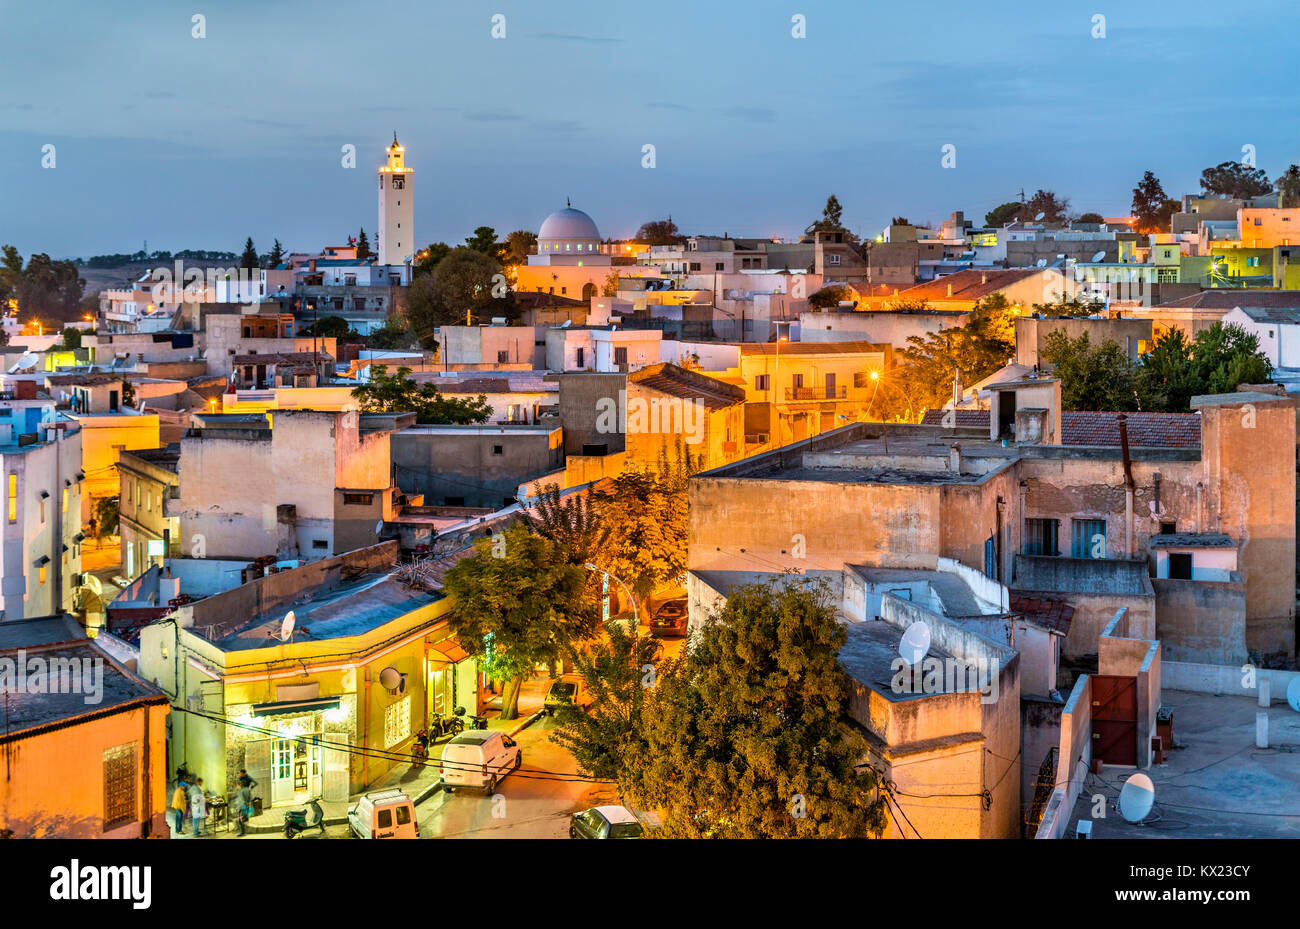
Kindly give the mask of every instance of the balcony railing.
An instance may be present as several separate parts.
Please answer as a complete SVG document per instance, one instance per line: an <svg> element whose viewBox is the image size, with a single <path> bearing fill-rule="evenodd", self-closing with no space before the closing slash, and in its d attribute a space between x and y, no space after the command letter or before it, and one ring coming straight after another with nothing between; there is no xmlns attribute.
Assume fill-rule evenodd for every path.
<svg viewBox="0 0 1300 929"><path fill-rule="evenodd" d="M802 387L786 388L784 398L788 401L808 401L846 399L847 393L847 386L840 386L832 388L814 387Z"/></svg>

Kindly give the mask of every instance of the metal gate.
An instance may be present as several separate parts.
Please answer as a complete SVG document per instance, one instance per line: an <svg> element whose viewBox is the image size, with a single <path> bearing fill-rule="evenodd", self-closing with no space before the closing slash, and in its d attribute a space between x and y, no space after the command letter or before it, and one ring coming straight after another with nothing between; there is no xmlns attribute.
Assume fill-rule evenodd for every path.
<svg viewBox="0 0 1300 929"><path fill-rule="evenodd" d="M1092 758L1108 764L1137 766L1137 699L1136 676L1094 675L1090 677L1092 697Z"/></svg>

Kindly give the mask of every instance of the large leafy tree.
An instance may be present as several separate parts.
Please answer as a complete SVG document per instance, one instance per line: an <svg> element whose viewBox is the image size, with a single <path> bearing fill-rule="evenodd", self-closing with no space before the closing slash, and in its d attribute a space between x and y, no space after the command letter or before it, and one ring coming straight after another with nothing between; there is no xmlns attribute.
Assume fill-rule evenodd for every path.
<svg viewBox="0 0 1300 929"><path fill-rule="evenodd" d="M389 374L385 365L372 365L369 370L369 380L353 389L351 395L359 401L363 412L415 412L419 424L459 424L486 423L490 417L491 409L484 394L472 399L443 397L433 383L418 384L410 375L411 369L400 366L395 374Z"/></svg>
<svg viewBox="0 0 1300 929"><path fill-rule="evenodd" d="M1167 411L1185 411L1190 409L1190 398L1200 392L1200 386L1192 362L1192 345L1181 329L1171 328L1156 338L1151 350L1140 359L1139 374L1142 384L1142 392L1152 398L1154 407Z"/></svg>
<svg viewBox="0 0 1300 929"><path fill-rule="evenodd" d="M431 274L445 257L452 251L452 246L442 242L431 244L416 254L412 273L415 278Z"/></svg>
<svg viewBox="0 0 1300 929"><path fill-rule="evenodd" d="M1272 365L1264 354L1259 351L1258 337L1237 325L1218 323L1197 333L1192 344L1193 371L1203 394L1234 392L1241 383L1266 383L1272 375Z"/></svg>
<svg viewBox="0 0 1300 929"><path fill-rule="evenodd" d="M406 313L414 334L425 344L431 343L434 331L438 326L464 324L467 317L514 316L513 296L495 297L493 292L502 268L496 259L474 248L462 247L453 250L442 259L431 274L418 277L413 281L407 295Z"/></svg>
<svg viewBox="0 0 1300 929"><path fill-rule="evenodd" d="M1293 208L1300 207L1300 165L1292 164L1283 175L1276 179L1275 186L1280 196L1279 201L1279 207L1286 208Z"/></svg>
<svg viewBox="0 0 1300 929"><path fill-rule="evenodd" d="M267 265L269 269L274 269L284 262L285 256L285 252L283 247L279 240L275 239L267 260Z"/></svg>
<svg viewBox="0 0 1300 929"><path fill-rule="evenodd" d="M601 522L587 494L575 493L564 496L557 485L551 484L544 488L531 506L521 509L522 521L539 535L562 546L572 562L580 566L589 563L597 556L609 535L609 529Z"/></svg>
<svg viewBox="0 0 1300 929"><path fill-rule="evenodd" d="M1034 221L1040 212L1044 214L1042 222L1049 223L1058 223L1065 222L1068 217L1069 209L1069 198L1057 196L1053 191L1038 189L1024 205L1019 215L1022 221Z"/></svg>
<svg viewBox="0 0 1300 929"><path fill-rule="evenodd" d="M595 636L600 621L600 608L593 594L589 571L569 560L563 547L537 535L519 523L509 526L499 538L482 538L475 543L476 553L454 564L444 580L444 590L452 602L447 622L463 648L477 657L488 674L506 681L501 718L516 719L520 685L532 675L539 664L553 665L562 659L572 659L579 645Z"/></svg>
<svg viewBox="0 0 1300 929"><path fill-rule="evenodd" d="M1146 409L1138 392L1137 369L1117 343L1109 338L1095 345L1086 332L1072 340L1063 330L1049 332L1044 342L1042 357L1053 365L1053 373L1061 379L1062 408L1068 410L1093 410L1124 411Z"/></svg>
<svg viewBox="0 0 1300 929"><path fill-rule="evenodd" d="M985 225L990 228L1001 228L1016 219L1020 216L1021 204L1017 201L1010 201L995 207L985 215Z"/></svg>
<svg viewBox="0 0 1300 929"><path fill-rule="evenodd" d="M1178 201L1169 198L1157 177L1148 169L1134 189L1131 207L1135 220L1135 231L1142 233L1152 233L1168 228L1172 214L1179 209Z"/></svg>
<svg viewBox="0 0 1300 929"><path fill-rule="evenodd" d="M685 659L666 665L638 708L635 733L618 752L623 770L619 785L639 804L662 811L663 837L767 838L772 837L867 837L880 834L886 820L875 772L865 764L868 748L864 736L846 720L850 690L837 656L847 637L823 587L795 581L780 589L756 584L734 590L722 610L703 626Z"/></svg>
<svg viewBox="0 0 1300 929"><path fill-rule="evenodd" d="M638 230L635 237L635 241L653 246L662 246L680 244L684 242L686 237L681 235L674 221L670 217L663 220L655 220L644 223Z"/></svg>
<svg viewBox="0 0 1300 929"><path fill-rule="evenodd" d="M3 250L3 258L0 262L0 301L15 300L20 314L51 320L66 321L79 318L85 283L73 261L54 261L45 252L31 255L24 268L22 256L15 247L6 245Z"/></svg>
<svg viewBox="0 0 1300 929"><path fill-rule="evenodd" d="M1209 196L1225 196L1237 199L1249 199L1272 191L1273 186L1264 170L1246 165L1237 161L1227 161L1202 171L1200 182L1203 192Z"/></svg>
<svg viewBox="0 0 1300 929"><path fill-rule="evenodd" d="M1060 294L1057 299L1049 302L1033 304L1033 311L1046 317L1085 317L1100 313L1104 309L1105 303L1099 298L1094 297Z"/></svg>
<svg viewBox="0 0 1300 929"><path fill-rule="evenodd" d="M487 226L480 226L475 229L473 234L465 240L465 246L490 258L499 266L505 261L508 253L508 245L498 242L496 233L493 227Z"/></svg>
<svg viewBox="0 0 1300 929"><path fill-rule="evenodd" d="M510 263L518 265L526 263L528 257L535 249L537 242L537 235L533 232L526 230L516 230L508 234L505 242L506 258Z"/></svg>

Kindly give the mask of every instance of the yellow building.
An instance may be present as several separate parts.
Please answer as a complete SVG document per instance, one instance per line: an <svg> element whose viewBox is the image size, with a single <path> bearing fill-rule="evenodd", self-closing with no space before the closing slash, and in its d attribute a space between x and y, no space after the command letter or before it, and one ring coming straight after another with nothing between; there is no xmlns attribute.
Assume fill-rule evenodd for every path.
<svg viewBox="0 0 1300 929"><path fill-rule="evenodd" d="M173 768L183 762L216 793L232 792L240 767L252 774L264 806L297 804L310 797L344 801L411 759L415 735L432 717L450 715L456 706L479 712L476 666L450 637L444 618L451 604L441 592L406 585L392 570L398 543L392 542L255 578L240 586L179 608L175 622L147 625L140 634L141 671L186 708L173 722L170 746Z"/></svg>
<svg viewBox="0 0 1300 929"><path fill-rule="evenodd" d="M166 739L168 699L163 693L146 683L98 647L70 617L60 616L0 623L0 685L7 695L0 708L5 727L1 736L5 786L0 791L0 835L21 838L136 838L170 834L164 818L167 799Z"/></svg>

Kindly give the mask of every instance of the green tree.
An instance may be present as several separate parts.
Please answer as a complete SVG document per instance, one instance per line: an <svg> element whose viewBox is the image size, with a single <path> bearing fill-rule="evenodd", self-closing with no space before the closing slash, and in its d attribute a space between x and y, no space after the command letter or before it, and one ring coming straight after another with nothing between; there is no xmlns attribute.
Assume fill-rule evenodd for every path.
<svg viewBox="0 0 1300 929"><path fill-rule="evenodd" d="M808 296L809 306L814 309L823 310L835 308L840 302L853 299L853 293L847 285L829 285Z"/></svg>
<svg viewBox="0 0 1300 929"><path fill-rule="evenodd" d="M452 251L452 247L445 243L439 242L430 245L416 255L412 274L415 279L432 273L443 259Z"/></svg>
<svg viewBox="0 0 1300 929"><path fill-rule="evenodd" d="M1273 186L1264 170L1252 167L1236 161L1226 161L1216 166L1202 170L1200 184L1206 196L1224 196L1236 199L1248 199L1273 191Z"/></svg>
<svg viewBox="0 0 1300 929"><path fill-rule="evenodd" d="M1133 190L1132 209L1135 220L1135 231L1145 234L1161 231L1169 226L1171 214L1179 209L1178 202L1168 197L1159 180L1149 169Z"/></svg>
<svg viewBox="0 0 1300 929"><path fill-rule="evenodd" d="M521 229L510 232L505 241L506 257L510 264L521 265L526 263L530 254L534 252L537 242L537 235L530 231Z"/></svg>
<svg viewBox="0 0 1300 929"><path fill-rule="evenodd" d="M1153 408L1169 412L1179 412L1190 410L1190 398L1201 390L1192 362L1192 345L1180 328L1171 328L1156 338L1151 350L1140 359L1138 375L1142 383L1141 392L1152 398Z"/></svg>
<svg viewBox="0 0 1300 929"><path fill-rule="evenodd" d="M1022 204L1016 201L1011 201L999 205L986 213L985 220L986 228L1002 228L1019 217Z"/></svg>
<svg viewBox="0 0 1300 929"><path fill-rule="evenodd" d="M118 495L95 498L92 508L93 517L95 524L95 538L101 540L118 534L120 521Z"/></svg>
<svg viewBox="0 0 1300 929"><path fill-rule="evenodd" d="M384 325L371 331L366 337L366 347L373 350L401 350L409 347L415 342L401 317L395 316L389 318Z"/></svg>
<svg viewBox="0 0 1300 929"><path fill-rule="evenodd" d="M475 544L476 554L458 561L445 576L444 589L452 603L446 620L463 648L478 658L488 673L507 682L503 697L502 719L516 719L520 687L539 664L553 665L563 658L573 658L579 645L593 638L598 628L601 612L593 594L590 571L570 561L561 546L537 535L521 524L513 524L497 537L479 539Z"/></svg>
<svg viewBox="0 0 1300 929"><path fill-rule="evenodd" d="M1285 173L1276 179L1275 183L1279 196L1279 208L1293 208L1300 207L1300 165L1291 164Z"/></svg>
<svg viewBox="0 0 1300 929"><path fill-rule="evenodd" d="M1044 214L1042 222L1047 223L1061 223L1067 220L1069 209L1069 198L1060 197L1050 190L1037 189L1034 194L1024 205L1019 215L1022 221L1035 221L1039 213Z"/></svg>
<svg viewBox="0 0 1300 929"><path fill-rule="evenodd" d="M832 231L842 229L842 206L836 195L830 194L826 201L821 218L812 224L812 231Z"/></svg>
<svg viewBox="0 0 1300 929"><path fill-rule="evenodd" d="M285 253L282 245L277 238L275 239L267 260L268 269L274 269L284 262L285 258Z"/></svg>
<svg viewBox="0 0 1300 929"><path fill-rule="evenodd" d="M336 315L329 315L319 319L315 324L305 327L300 331L299 336L325 338L344 338L350 335L356 335L344 318Z"/></svg>
<svg viewBox="0 0 1300 929"><path fill-rule="evenodd" d="M61 333L61 340L59 344L55 346L56 349L71 350L81 349L82 345L82 330L72 327L65 327Z"/></svg>
<svg viewBox="0 0 1300 929"><path fill-rule="evenodd" d="M1259 349L1257 337L1236 325L1217 322L1212 326L1203 330L1189 343L1180 330L1169 330L1157 339L1152 350L1140 359L1139 374L1143 391L1154 398L1154 405L1168 412L1186 412L1190 410L1190 398L1197 395L1235 392L1239 384L1267 383L1273 373L1271 363Z"/></svg>
<svg viewBox="0 0 1300 929"><path fill-rule="evenodd" d="M386 365L371 365L369 369L369 380L352 389L351 395L359 401L362 410L368 412L414 412L419 424L452 424L463 425L487 422L492 414L485 394L472 399L443 397L433 383L418 384L410 375L412 369L400 366L395 374L388 374Z"/></svg>
<svg viewBox="0 0 1300 929"><path fill-rule="evenodd" d="M838 663L838 654L848 638L824 587L794 580L782 589L753 585L733 590L724 607L702 627L685 658L661 668L655 687L647 690L635 721L636 733L617 754L624 772L619 785L641 806L662 810L662 837L774 838L779 837L867 837L879 835L885 824L885 807L875 772L866 764L869 743L846 718L850 695L848 678Z"/></svg>
<svg viewBox="0 0 1300 929"><path fill-rule="evenodd" d="M465 240L465 246L490 258L499 266L504 262L507 252L507 246L497 241L497 237L494 228L487 226L478 226L472 235Z"/></svg>
<svg viewBox="0 0 1300 929"><path fill-rule="evenodd" d="M891 225L902 226L908 226L912 225L906 216L896 216L891 219Z"/></svg>
<svg viewBox="0 0 1300 929"><path fill-rule="evenodd" d="M1086 332L1072 340L1063 330L1048 332L1041 355L1044 359L1053 365L1053 373L1061 379L1062 408L1068 410L1109 411L1127 411L1151 408L1149 403L1143 405L1136 368L1115 340L1107 339L1094 346Z"/></svg>
<svg viewBox="0 0 1300 929"><path fill-rule="evenodd" d="M358 261L365 261L374 256L375 253L371 250L370 244L366 232L362 226L356 239L357 257Z"/></svg>
<svg viewBox="0 0 1300 929"><path fill-rule="evenodd" d="M685 237L679 233L678 228L670 217L666 219L646 222L639 228L635 237L637 242L655 246L665 246L685 243Z"/></svg>
<svg viewBox="0 0 1300 929"><path fill-rule="evenodd" d="M1076 224L1104 224L1105 220L1104 215L1094 212L1085 212L1078 217L1075 221Z"/></svg>
<svg viewBox="0 0 1300 929"><path fill-rule="evenodd" d="M604 280L601 292L603 297L616 297L618 293L619 277L617 271L611 271Z"/></svg>
<svg viewBox="0 0 1300 929"><path fill-rule="evenodd" d="M80 304L84 294L85 282L80 276L76 265L70 261L55 261L43 252L30 255L25 268L21 256L13 246L4 246L3 261L0 265L0 290L5 291L6 298L17 302L19 314L39 319L48 326L49 320L66 321L79 318Z"/></svg>
<svg viewBox="0 0 1300 929"><path fill-rule="evenodd" d="M260 268L260 260L252 239L250 235L246 240L243 252L240 259L240 267L244 269L255 270Z"/></svg>
<svg viewBox="0 0 1300 929"><path fill-rule="evenodd" d="M125 407L134 407L136 402L136 394L134 386L129 380L125 379L122 382L122 402Z"/></svg>
<svg viewBox="0 0 1300 929"><path fill-rule="evenodd" d="M521 520L539 535L562 546L571 561L579 565L590 563L600 552L609 534L587 495L578 493L563 495L557 485L551 484L544 488L530 507L521 508Z"/></svg>
<svg viewBox="0 0 1300 929"><path fill-rule="evenodd" d="M415 279L408 290L406 312L413 333L425 344L431 344L434 330L441 325L465 325L467 315L484 319L494 316L517 316L512 296L497 297L492 293L502 269L496 260L472 248L462 247L453 250L441 260L432 274Z"/></svg>
<svg viewBox="0 0 1300 929"><path fill-rule="evenodd" d="M1047 317L1086 317L1100 313L1104 309L1105 303L1100 298L1094 297L1060 294L1056 300L1038 304L1033 304L1033 310L1040 315Z"/></svg>

